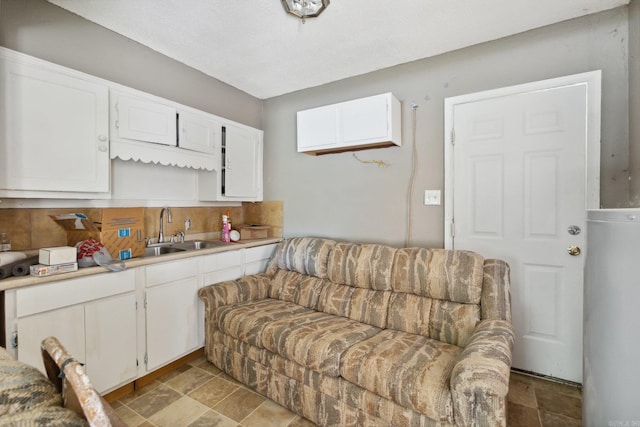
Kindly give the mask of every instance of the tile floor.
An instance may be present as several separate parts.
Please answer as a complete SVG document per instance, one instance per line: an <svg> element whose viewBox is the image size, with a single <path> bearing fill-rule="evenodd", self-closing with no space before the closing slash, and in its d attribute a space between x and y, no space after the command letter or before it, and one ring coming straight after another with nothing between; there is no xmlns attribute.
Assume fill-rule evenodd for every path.
<svg viewBox="0 0 640 427"><path fill-rule="evenodd" d="M313 424L268 399L249 390L201 357L167 374L152 383L113 403L113 407L127 425L145 427L153 426L182 427L307 427ZM579 388L512 373L508 398L509 406L508 425L520 427L581 426L581 392Z"/></svg>

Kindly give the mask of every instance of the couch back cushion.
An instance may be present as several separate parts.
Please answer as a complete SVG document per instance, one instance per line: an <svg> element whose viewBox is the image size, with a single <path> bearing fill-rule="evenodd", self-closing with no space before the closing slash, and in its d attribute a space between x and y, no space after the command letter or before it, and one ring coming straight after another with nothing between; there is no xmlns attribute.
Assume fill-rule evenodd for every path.
<svg viewBox="0 0 640 427"><path fill-rule="evenodd" d="M392 277L392 287L395 292L391 298L388 313L387 327L424 336L462 347L466 345L481 315L480 304L482 294L484 258L474 252L439 249L405 248L397 250Z"/></svg>
<svg viewBox="0 0 640 427"><path fill-rule="evenodd" d="M329 255L336 243L335 241L321 238L303 237L286 239L280 243L276 250L274 257L267 270L267 274L273 275L278 269L293 271L323 279L327 278L327 263Z"/></svg>
<svg viewBox="0 0 640 427"><path fill-rule="evenodd" d="M322 279L293 271L283 270L277 270L272 277L271 284L269 291L269 297L273 299L277 299L297 304L312 309L317 310L319 297L322 291L325 286L330 283L327 279Z"/></svg>
<svg viewBox="0 0 640 427"><path fill-rule="evenodd" d="M462 303L479 304L481 299L483 280L483 270L484 258L476 253L468 251L437 249L413 248L405 248L397 250L392 278L392 286L394 291L408 293L438 299Z"/></svg>
<svg viewBox="0 0 640 427"><path fill-rule="evenodd" d="M363 288L384 291L392 290L391 281L394 260L397 249L388 246L371 244L337 243L330 254L328 262L328 277L334 283Z"/></svg>

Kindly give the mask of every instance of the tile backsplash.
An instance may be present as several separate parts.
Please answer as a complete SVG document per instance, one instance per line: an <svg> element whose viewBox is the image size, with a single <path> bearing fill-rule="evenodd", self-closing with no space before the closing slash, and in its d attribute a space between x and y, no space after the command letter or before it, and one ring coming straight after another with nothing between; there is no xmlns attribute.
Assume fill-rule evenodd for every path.
<svg viewBox="0 0 640 427"><path fill-rule="evenodd" d="M281 201L267 201L254 203L244 203L240 206L222 207L171 207L172 223L167 224L165 215L164 233L165 237L185 230L185 220L190 219L191 229L186 231L186 235L214 232L219 232L221 228L221 216L229 211L231 215L232 225L247 224L260 224L270 226L269 237L283 237L283 205ZM6 232L11 241L13 250L24 250L55 246L62 246L67 244L65 231L48 216L58 214L78 212L85 214L93 221L97 221L101 216L102 208L10 208L0 210L0 232ZM146 207L144 215L144 229L145 237L156 238L159 230L159 218L161 208L154 208Z"/></svg>

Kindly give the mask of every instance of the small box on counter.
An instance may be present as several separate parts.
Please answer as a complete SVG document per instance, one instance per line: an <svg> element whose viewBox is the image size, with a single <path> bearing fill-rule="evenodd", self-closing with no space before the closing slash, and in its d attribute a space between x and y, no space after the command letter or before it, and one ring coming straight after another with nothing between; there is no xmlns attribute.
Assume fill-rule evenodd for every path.
<svg viewBox="0 0 640 427"><path fill-rule="evenodd" d="M37 264L30 266L30 275L39 277L65 273L69 272L73 272L78 270L78 266L77 262L53 265Z"/></svg>
<svg viewBox="0 0 640 427"><path fill-rule="evenodd" d="M268 238L268 234L269 226L254 225L240 225L235 228L240 232L240 240L246 240L257 239Z"/></svg>
<svg viewBox="0 0 640 427"><path fill-rule="evenodd" d="M87 216L81 213L62 214L50 217L67 232L67 244L74 245L78 242L92 238L102 243L109 252L113 258L123 260L144 255L144 208L103 208L101 221L95 223L89 220Z"/></svg>
<svg viewBox="0 0 640 427"><path fill-rule="evenodd" d="M39 263L42 264L51 266L52 265L72 263L77 261L77 251L75 247L68 246L59 247L43 248L39 250Z"/></svg>

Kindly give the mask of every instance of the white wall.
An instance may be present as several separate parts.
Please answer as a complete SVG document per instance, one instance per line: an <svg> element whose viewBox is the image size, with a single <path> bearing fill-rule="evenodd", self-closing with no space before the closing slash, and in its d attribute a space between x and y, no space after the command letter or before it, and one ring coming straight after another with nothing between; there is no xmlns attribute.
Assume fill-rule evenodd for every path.
<svg viewBox="0 0 640 427"><path fill-rule="evenodd" d="M416 136L419 164L415 193L410 202L414 210L412 244L443 247L443 207L422 206L424 189L443 189L443 99L447 97L598 69L603 69L603 88L601 200L605 207L623 206L628 203L629 188L628 173L628 20L627 7L614 10L570 21L457 51L267 100L265 104L265 200L284 200L285 236L316 235L365 242L381 242L403 246L407 224L407 196L410 178L412 129L410 101L418 103ZM390 91L403 101L403 147L362 151L357 154L361 159L381 159L391 165L385 168L360 163L349 153L313 157L296 152L295 111ZM427 39L415 43L429 43Z"/></svg>

